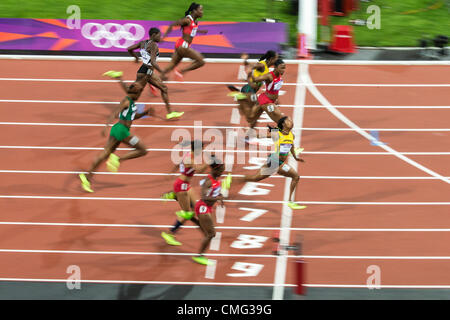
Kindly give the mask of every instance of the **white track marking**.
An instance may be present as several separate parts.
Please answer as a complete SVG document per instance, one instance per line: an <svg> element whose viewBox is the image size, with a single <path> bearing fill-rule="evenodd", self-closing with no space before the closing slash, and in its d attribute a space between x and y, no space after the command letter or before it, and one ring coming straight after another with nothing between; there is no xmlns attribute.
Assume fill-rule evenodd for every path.
<svg viewBox="0 0 450 320"><path fill-rule="evenodd" d="M346 117L331 104L322 94L315 86L310 77L309 72L304 72L306 73L301 74L301 80L306 86L312 95L336 117L344 123L353 129L365 138L370 141L375 141L376 139L371 135L360 128L353 122ZM439 179L448 184L450 184L450 180L433 171L422 165L412 160L398 152L392 148L386 145L379 144L378 146L388 152L391 153L400 159L422 171L426 172L426 173Z"/></svg>
<svg viewBox="0 0 450 320"><path fill-rule="evenodd" d="M371 176L300 176L301 179L305 179L344 180L439 180L438 178L429 176L418 177L396 176L383 177ZM50 171L28 170L0 170L0 173L21 174L72 174L89 173L84 171ZM139 172L103 172L99 171L94 173L97 175L126 175L149 176L178 176L180 173L161 173ZM273 175L268 178L273 178L284 179L284 176ZM232 177L242 177L245 175L233 174L232 173ZM207 174L197 174L197 176L207 176ZM251 210L249 209L243 209L246 210Z"/></svg>
<svg viewBox="0 0 450 320"><path fill-rule="evenodd" d="M210 250L213 250L218 251L220 249L220 245L222 233L220 232L216 232L216 236L211 240L210 245Z"/></svg>
<svg viewBox="0 0 450 320"><path fill-rule="evenodd" d="M301 129L295 134L294 146L295 148L300 147L301 135L301 130L303 122L303 117L306 94L306 87L300 82L302 73L306 71L307 73L307 65L303 64L299 64L297 71L297 78L294 104L295 106L293 113L293 121L296 127ZM291 178L286 178L285 182L281 222L279 238L281 244L289 244L290 236L290 229L292 222L292 210L287 205L289 198ZM285 250L281 249L276 262L274 285L275 285L272 297L273 300L282 300L284 296L284 289L282 285L286 282L287 261L286 254L289 253ZM289 164L293 169L297 171L298 166L297 162L289 156Z"/></svg>
<svg viewBox="0 0 450 320"><path fill-rule="evenodd" d="M104 227L119 228L149 228L166 229L171 227L171 225L155 225L133 224L106 224L86 223L82 223L32 222L0 222L0 226L4 225L9 226L49 226L80 227L99 227L106 228ZM450 232L450 228L371 228L288 228L292 231L321 232ZM274 231L281 229L277 227L255 227L233 226L216 226L215 229L228 230L259 230ZM198 229L198 226L183 225L181 228L190 229Z"/></svg>
<svg viewBox="0 0 450 320"><path fill-rule="evenodd" d="M0 146L0 149L27 149L50 150L103 150L103 147L61 147L39 146ZM329 155L365 155L392 156L392 153L388 152L349 152L327 151L303 151L302 154ZM405 155L450 155L450 152L399 152L400 154ZM180 149L154 148L150 148L146 151L155 152L181 152L189 149ZM222 153L231 153L229 152L238 153L255 153L255 151L247 150L215 150L215 152ZM133 150L132 148L117 148L118 151ZM260 150L259 153L268 153L271 151L266 151Z"/></svg>
<svg viewBox="0 0 450 320"><path fill-rule="evenodd" d="M215 278L215 274L217 265L217 260L211 259L209 259L209 262L212 264L207 265L205 269L205 278L209 279L213 279Z"/></svg>
<svg viewBox="0 0 450 320"><path fill-rule="evenodd" d="M358 83L317 83L316 86L333 87L438 87L450 87L450 84L444 84L440 83L432 84L386 84L368 83L364 84ZM63 82L86 83L118 83L118 80L80 79L51 78L50 78L0 78L0 81L41 82ZM242 85L246 84L246 82L200 81L165 81L166 84L189 85ZM283 86L295 86L295 83L284 83ZM123 82L129 83L134 82L134 80L124 80Z"/></svg>
<svg viewBox="0 0 450 320"><path fill-rule="evenodd" d="M84 200L129 201L161 201L161 198L129 198L107 197L92 197L84 196L80 197L70 196L41 196L19 195L0 195L0 199L29 199L52 200ZM443 206L450 205L450 202L373 202L329 201L303 201L296 201L301 204L320 205L378 205L382 206L387 205L414 205L412 206L422 205L426 206L439 205ZM238 200L235 199L231 200L224 200L224 202L237 203L246 203L269 204L282 204L286 201L253 200ZM166 200L169 201L176 201L174 200Z"/></svg>
<svg viewBox="0 0 450 320"><path fill-rule="evenodd" d="M107 104L116 105L121 102L109 101L82 101L60 100L29 100L7 99L0 99L0 102L7 103L28 103L61 104ZM450 109L450 106L363 106L357 105L351 106L345 105L337 106L337 105L333 108L342 109L424 109L428 110L437 109ZM219 103L196 103L182 102L184 103L171 102L171 105L180 106L184 106L201 107L205 106L222 107L235 107L239 104ZM159 105L163 106L165 104L162 102L139 102L140 104L149 105ZM327 107L320 105L305 105L304 108L315 108L322 109ZM290 105L280 104L279 107L287 107L294 108L294 105Z"/></svg>
<svg viewBox="0 0 450 320"><path fill-rule="evenodd" d="M29 249L0 249L0 253L35 253L58 254L76 254L99 255L132 255L155 256L190 256L197 255L194 253L166 252L155 252L133 251L99 251L77 250L59 250L53 249L49 250ZM339 260L450 260L450 256L342 256L320 255L289 255L284 258L322 259ZM252 254L230 254L220 253L214 254L210 253L206 253L205 256L212 257L222 257L267 258L276 258L279 257L274 255ZM286 284L283 282L275 285L283 287Z"/></svg>
<svg viewBox="0 0 450 320"><path fill-rule="evenodd" d="M106 125L102 123L68 123L28 122L0 122L0 125L34 126L71 126L78 127L76 126L91 127L103 127ZM145 125L133 124L133 128L184 128L225 129L245 129L248 127L234 126L209 126L203 125L199 126L191 125ZM364 131L375 131L398 132L450 132L450 128L360 128ZM352 128L294 128L294 130L311 131L348 131L352 132L356 130ZM233 114L230 122L234 124L239 124L239 120L233 122ZM255 127L255 129L267 129L264 127Z"/></svg>
<svg viewBox="0 0 450 320"><path fill-rule="evenodd" d="M309 60L285 59L285 64L297 64L320 65L384 65L417 66L425 66L436 65L434 66L450 65L450 61L375 61L353 60ZM0 55L0 60L20 60L59 61L104 61L117 62L126 61L133 62L136 60L132 57L104 56L89 56L55 55ZM225 63L242 64L244 60L237 58L205 58L205 63ZM160 57L157 61L166 62L170 62L172 58L164 57ZM248 59L248 62L253 63L259 62L257 59ZM182 61L190 62L190 59L185 58Z"/></svg>

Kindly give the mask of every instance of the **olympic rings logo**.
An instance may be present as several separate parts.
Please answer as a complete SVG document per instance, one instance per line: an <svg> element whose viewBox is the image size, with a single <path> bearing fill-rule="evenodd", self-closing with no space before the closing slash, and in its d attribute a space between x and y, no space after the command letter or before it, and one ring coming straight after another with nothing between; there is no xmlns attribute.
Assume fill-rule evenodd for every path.
<svg viewBox="0 0 450 320"><path fill-rule="evenodd" d="M140 24L129 23L122 25L115 23L107 23L104 25L97 23L87 23L82 26L81 32L84 38L90 40L93 45L99 48L109 48L113 47L120 48L126 48L135 43L135 41L141 40L145 34L144 28ZM131 32L134 27L134 34Z"/></svg>

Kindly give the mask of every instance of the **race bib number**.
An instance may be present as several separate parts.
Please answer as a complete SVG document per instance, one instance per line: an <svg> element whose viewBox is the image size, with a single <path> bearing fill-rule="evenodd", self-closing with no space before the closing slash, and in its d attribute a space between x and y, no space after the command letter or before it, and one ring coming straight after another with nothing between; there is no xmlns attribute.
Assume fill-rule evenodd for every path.
<svg viewBox="0 0 450 320"><path fill-rule="evenodd" d="M292 146L291 144L281 144L280 147L280 153L284 153L283 154L289 153Z"/></svg>
<svg viewBox="0 0 450 320"><path fill-rule="evenodd" d="M195 29L194 27L190 35L191 37L195 37L197 32L197 28L198 29L196 26Z"/></svg>
<svg viewBox="0 0 450 320"><path fill-rule="evenodd" d="M279 90L280 90L283 85L283 80L282 80L278 82L274 85L274 90L278 91Z"/></svg>

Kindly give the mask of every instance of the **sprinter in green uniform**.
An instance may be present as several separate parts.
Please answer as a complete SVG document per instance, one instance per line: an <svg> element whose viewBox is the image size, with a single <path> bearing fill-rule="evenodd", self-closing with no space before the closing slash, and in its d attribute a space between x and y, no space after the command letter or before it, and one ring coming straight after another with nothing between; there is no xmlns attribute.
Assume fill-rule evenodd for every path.
<svg viewBox="0 0 450 320"><path fill-rule="evenodd" d="M140 113L137 112L137 107L135 104L142 92L143 88L139 82L134 82L128 87L119 76L120 85L127 91L127 96L123 98L118 107L112 112L107 121L106 126L101 134L105 137L107 129L115 118L119 119L117 123L112 126L109 137L103 151L95 158L87 174L80 174L82 188L87 192L93 192L90 181L93 174L103 161L108 160L106 164L108 171L117 172L121 161L135 158L143 156L147 154L146 147L138 137L130 134L130 128L133 121L147 115L153 115L155 111L151 107ZM113 153L122 142L134 148L135 149L119 157Z"/></svg>

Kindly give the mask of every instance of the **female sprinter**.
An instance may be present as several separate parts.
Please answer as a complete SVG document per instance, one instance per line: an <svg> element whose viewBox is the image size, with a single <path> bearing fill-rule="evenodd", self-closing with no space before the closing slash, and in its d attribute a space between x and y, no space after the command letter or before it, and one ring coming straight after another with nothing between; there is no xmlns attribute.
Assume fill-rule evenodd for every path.
<svg viewBox="0 0 450 320"><path fill-rule="evenodd" d="M281 175L292 179L290 186L290 192L288 202L288 206L292 209L303 209L307 206L301 206L292 200L296 187L299 181L299 176L297 172L287 164L288 161L289 153L291 153L295 160L303 162L305 161L296 156L303 150L302 148L296 149L293 147L294 141L294 136L292 132L293 124L292 120L288 117L283 117L278 121L276 130L275 128L269 128L277 131L273 133L269 132L266 137L273 137L276 148L275 153L269 155L266 163L261 167L259 172L253 175L247 175L241 178L234 178L239 182L256 182L267 178L276 172ZM227 180L231 181L231 176L229 173Z"/></svg>
<svg viewBox="0 0 450 320"><path fill-rule="evenodd" d="M221 193L221 182L219 179L225 168L224 164L219 161L212 156L212 163L210 164L211 172L203 181L201 192L201 199L195 204L195 214L198 220L200 228L204 235L203 241L200 246L199 252L197 256L191 257L194 261L200 264L206 265L210 264L209 260L203 255L212 240L215 236L215 229L213 220L211 216L213 206L219 200L223 206L223 196Z"/></svg>
<svg viewBox="0 0 450 320"><path fill-rule="evenodd" d="M88 192L92 192L90 180L94 171L98 168L100 164L108 158L107 165L108 171L117 172L121 161L131 159L143 156L147 154L146 146L140 140L137 136L131 135L129 130L133 121L147 115L153 115L154 111L152 108L149 108L142 113L137 113L137 109L135 103L142 92L143 88L138 82L132 83L129 87L120 79L121 86L127 88L127 96L121 101L119 106L111 113L107 120L106 126L102 132L104 137L106 130L115 117L119 116L119 121L111 128L110 135L102 152L93 162L89 170L87 175L83 174L79 175L83 189ZM121 142L125 143L135 149L127 153L119 158L114 152Z"/></svg>
<svg viewBox="0 0 450 320"><path fill-rule="evenodd" d="M152 85L159 89L167 111L166 119L176 118L181 116L185 113L172 111L169 102L167 86L162 81L158 75L154 72L155 68L160 74L162 71L156 61L159 56L159 49L158 44L161 39L161 31L157 28L151 28L149 31L149 39L137 43L127 48L130 55L131 55L135 58L135 62L138 63L139 59L138 55L133 51L139 48L143 63L137 72L136 82L139 82L144 88L147 82L152 86Z"/></svg>
<svg viewBox="0 0 450 320"><path fill-rule="evenodd" d="M244 94L236 94L240 91L236 87L229 85L228 88L233 92L228 95L235 96L238 101L240 114L245 116L251 130L255 127L259 116L256 119L251 117L252 108L255 104L257 100L256 94L259 90L264 82L262 81L256 82L252 79L260 77L269 73L269 67L273 66L279 58L278 54L274 51L270 50L260 57L259 61L254 65L250 67L250 71L248 74L248 83L241 88L240 92ZM244 64L249 64L245 59ZM246 136L246 141L248 141L248 136Z"/></svg>
<svg viewBox="0 0 450 320"><path fill-rule="evenodd" d="M180 78L182 78L184 73L200 68L205 64L203 55L190 47L194 37L198 33L207 33L207 30L198 30L198 25L197 20L203 16L203 6L194 2L193 1L185 13L185 17L171 24L165 33L163 39L170 33L175 26L181 26L182 32L182 37L175 43L175 50L172 56L172 59L168 66L162 71L161 78L165 81L167 78L166 74L176 67L184 57L194 60L191 65L179 71L175 70L175 74Z"/></svg>
<svg viewBox="0 0 450 320"><path fill-rule="evenodd" d="M252 108L249 114L249 118L251 119L251 123L255 124L263 112L265 111L274 122L278 122L284 115L277 106L279 91L283 85L283 81L281 77L285 73L286 65L282 59L278 59L274 64L275 67L273 72L270 72L258 77L250 76L254 82L264 81L266 84L266 91L258 96L257 103ZM249 97L238 95L236 99L244 99L249 101Z"/></svg>
<svg viewBox="0 0 450 320"><path fill-rule="evenodd" d="M181 175L176 180L174 183L172 192L164 193L162 196L163 199L176 199L181 208L181 211L177 211L176 214L180 220L177 220L173 227L171 228L169 233L162 232L161 235L169 245L180 245L182 244L175 239L175 233L187 220L191 220L195 223L198 223L194 217L194 208L197 198L191 186L190 182L195 173L203 173L207 168L209 164L197 164L195 163L199 156L201 156L203 147L202 141L195 140L190 142L191 146L191 151L186 153L183 157L182 161L175 168L179 167Z"/></svg>

